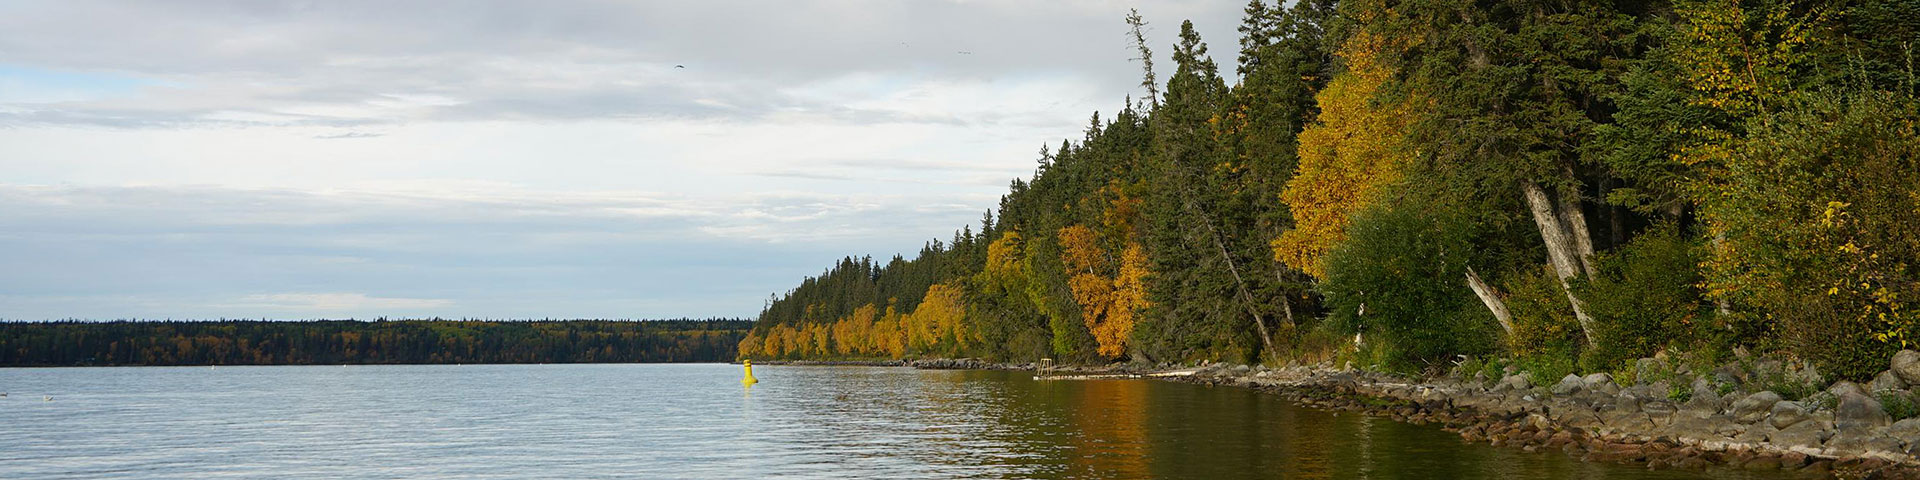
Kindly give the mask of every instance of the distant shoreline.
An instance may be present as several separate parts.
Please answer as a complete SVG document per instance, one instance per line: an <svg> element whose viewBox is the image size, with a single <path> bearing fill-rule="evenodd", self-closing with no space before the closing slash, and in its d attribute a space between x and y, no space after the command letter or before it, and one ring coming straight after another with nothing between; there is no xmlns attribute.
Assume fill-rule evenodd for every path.
<svg viewBox="0 0 1920 480"><path fill-rule="evenodd" d="M725 362L737 357L738 344L751 328L751 321L739 319L682 320L626 321L592 320L514 321L430 320L357 321L277 321L243 320L216 321L0 322L0 367L429 364L646 363L684 363Z"/></svg>

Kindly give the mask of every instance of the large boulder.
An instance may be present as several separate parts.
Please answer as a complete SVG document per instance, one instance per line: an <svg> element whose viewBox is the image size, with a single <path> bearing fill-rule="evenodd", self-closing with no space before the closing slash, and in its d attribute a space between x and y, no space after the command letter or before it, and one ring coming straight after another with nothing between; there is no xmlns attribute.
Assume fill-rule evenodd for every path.
<svg viewBox="0 0 1920 480"><path fill-rule="evenodd" d="M1840 397L1834 412L1836 427L1842 437L1864 437L1877 428L1887 427L1892 423L1892 419L1879 402L1870 396L1856 392L1848 392Z"/></svg>
<svg viewBox="0 0 1920 480"><path fill-rule="evenodd" d="M1793 425L1801 423L1809 418L1810 414L1805 406L1799 402L1791 401L1781 401L1775 403L1770 409L1767 422L1774 427L1783 430Z"/></svg>
<svg viewBox="0 0 1920 480"><path fill-rule="evenodd" d="M1581 377L1571 374L1569 374L1564 377L1551 389L1551 393L1557 396L1565 396L1574 395L1584 391L1585 385Z"/></svg>
<svg viewBox="0 0 1920 480"><path fill-rule="evenodd" d="M1891 371L1902 380L1908 384L1920 384L1920 352L1903 349L1895 354L1891 361Z"/></svg>
<svg viewBox="0 0 1920 480"><path fill-rule="evenodd" d="M1736 422L1747 424L1755 423L1767 418L1775 404L1783 400L1779 395L1770 391L1761 391L1747 396L1733 403L1731 407L1731 412Z"/></svg>

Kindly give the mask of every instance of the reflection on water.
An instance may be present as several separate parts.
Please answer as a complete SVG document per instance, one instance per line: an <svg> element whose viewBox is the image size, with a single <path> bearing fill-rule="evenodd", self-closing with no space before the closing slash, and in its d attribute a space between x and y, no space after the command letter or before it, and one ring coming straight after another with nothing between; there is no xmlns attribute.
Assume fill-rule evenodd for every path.
<svg viewBox="0 0 1920 480"><path fill-rule="evenodd" d="M525 365L521 366L416 366L0 369L0 429L0 478L351 478L384 477L540 478L1198 478L1373 479L1516 478L1783 478L1735 471L1653 472L1629 466L1587 465L1560 453L1533 454L1460 442L1457 436L1429 427L1306 409L1251 391L1140 380L1036 381L1022 372L920 371L902 368L756 366L757 386L742 390L739 367L727 365Z"/></svg>

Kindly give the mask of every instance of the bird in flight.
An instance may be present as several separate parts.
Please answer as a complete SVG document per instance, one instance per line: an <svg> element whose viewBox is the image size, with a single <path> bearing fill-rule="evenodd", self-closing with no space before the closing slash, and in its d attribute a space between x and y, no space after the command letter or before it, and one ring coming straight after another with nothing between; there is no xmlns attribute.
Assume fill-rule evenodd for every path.
<svg viewBox="0 0 1920 480"><path fill-rule="evenodd" d="M685 68L684 65L675 65L675 67L673 68L679 69L683 69Z"/></svg>
<svg viewBox="0 0 1920 480"><path fill-rule="evenodd" d="M957 54L964 55L971 55L974 53L970 51L958 51Z"/></svg>

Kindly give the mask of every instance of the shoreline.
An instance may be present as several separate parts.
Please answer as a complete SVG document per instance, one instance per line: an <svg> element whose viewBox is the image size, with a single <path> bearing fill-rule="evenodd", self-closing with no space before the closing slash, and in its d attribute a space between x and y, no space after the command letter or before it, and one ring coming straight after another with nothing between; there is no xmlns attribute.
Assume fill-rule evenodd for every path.
<svg viewBox="0 0 1920 480"><path fill-rule="evenodd" d="M1411 424L1437 424L1467 441L1542 453L1554 449L1583 461L1645 466L1651 469L1700 470L1713 467L1794 472L1840 478L1920 479L1920 417L1893 422L1862 386L1842 381L1816 396L1838 390L1833 411L1816 406L1818 401L1790 402L1771 392L1727 392L1719 396L1707 391L1687 403L1646 394L1665 383L1620 386L1605 374L1566 377L1554 387L1533 386L1519 373L1496 379L1458 375L1413 379L1366 371L1300 366L1280 368L1221 364L1175 369L1116 364L1102 366L992 363L975 359L919 359L890 361L799 361L768 364L901 366L920 369L1031 370L1038 380L1144 379L1254 389L1310 408L1359 413ZM1863 424L1855 417L1878 415L1881 421ZM1862 397L1870 404L1865 414L1857 403Z"/></svg>

